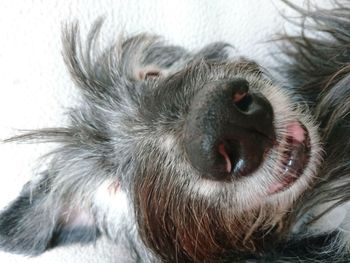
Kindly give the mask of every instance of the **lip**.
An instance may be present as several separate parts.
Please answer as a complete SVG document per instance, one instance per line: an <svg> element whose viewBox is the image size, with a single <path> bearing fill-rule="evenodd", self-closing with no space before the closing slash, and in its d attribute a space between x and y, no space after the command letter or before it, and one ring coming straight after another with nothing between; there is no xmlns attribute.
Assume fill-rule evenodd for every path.
<svg viewBox="0 0 350 263"><path fill-rule="evenodd" d="M294 121L289 124L286 129L287 133L285 140L281 148L285 149L281 155L280 161L283 167L281 175L280 173L277 181L269 187L268 192L269 195L278 193L286 190L289 188L302 176L303 172L309 161L310 153L311 150L309 133L303 124L298 121Z"/></svg>

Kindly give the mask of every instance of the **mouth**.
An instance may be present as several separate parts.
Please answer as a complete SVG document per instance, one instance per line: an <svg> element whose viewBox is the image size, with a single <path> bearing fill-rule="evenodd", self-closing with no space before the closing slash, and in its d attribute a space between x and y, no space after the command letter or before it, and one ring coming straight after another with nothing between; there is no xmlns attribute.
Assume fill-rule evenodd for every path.
<svg viewBox="0 0 350 263"><path fill-rule="evenodd" d="M285 141L281 148L285 149L281 155L280 161L282 166L282 172L279 174L277 182L276 182L269 187L268 192L269 195L275 194L286 190L292 186L303 174L305 168L308 164L311 150L309 133L308 132L304 125L297 121L296 121L289 124L286 129L287 133Z"/></svg>

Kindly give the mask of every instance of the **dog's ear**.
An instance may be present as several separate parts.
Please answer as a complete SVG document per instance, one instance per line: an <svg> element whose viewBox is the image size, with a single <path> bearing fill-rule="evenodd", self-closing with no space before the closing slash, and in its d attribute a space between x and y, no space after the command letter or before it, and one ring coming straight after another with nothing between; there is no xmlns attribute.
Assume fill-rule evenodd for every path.
<svg viewBox="0 0 350 263"><path fill-rule="evenodd" d="M231 45L227 43L223 42L215 42L210 44L209 44L204 47L200 50L194 55L194 59L201 59L215 61L220 61L237 58L238 54L237 50Z"/></svg>
<svg viewBox="0 0 350 263"><path fill-rule="evenodd" d="M145 80L164 77L180 68L185 63L189 56L189 54L183 47L167 44L160 38L154 35L140 34L133 37L126 39L122 44L120 52L122 58L121 63L125 75L134 80Z"/></svg>
<svg viewBox="0 0 350 263"><path fill-rule="evenodd" d="M263 68L254 61L246 57L242 57L239 53L234 46L224 42L213 42L215 43L208 44L194 55L194 60L203 59L208 61L219 62L223 62L228 61L236 64L236 66L241 68L245 72L251 72L256 74L260 74L263 72Z"/></svg>
<svg viewBox="0 0 350 263"><path fill-rule="evenodd" d="M95 241L99 234L93 219L92 215L81 207L68 208L63 199L52 202L55 196L48 197L46 183L37 184L33 190L29 182L24 188L18 198L0 213L0 247L6 251L29 255L37 255L42 253L47 250L56 246L77 242L84 243ZM48 198L53 198L51 202Z"/></svg>
<svg viewBox="0 0 350 263"><path fill-rule="evenodd" d="M126 79L134 81L141 81L153 78L163 77L181 67L185 61L189 58L189 53L182 47L165 43L160 37L148 34L138 34L132 37L125 38L120 37L119 41L114 44L109 52L101 54L97 50L96 45L102 25L103 20L98 20L93 26L88 35L86 44L84 49L80 39L80 31L77 23L68 26L64 29L62 37L64 50L64 59L74 81L81 87L85 89L92 89L95 94L97 86L100 92L105 91L105 87L110 87L110 85L120 82L120 76Z"/></svg>

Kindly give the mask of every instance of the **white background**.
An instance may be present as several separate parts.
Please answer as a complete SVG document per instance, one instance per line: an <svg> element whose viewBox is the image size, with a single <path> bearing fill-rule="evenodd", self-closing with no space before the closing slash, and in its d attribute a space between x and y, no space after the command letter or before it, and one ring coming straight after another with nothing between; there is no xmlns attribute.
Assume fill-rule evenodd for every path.
<svg viewBox="0 0 350 263"><path fill-rule="evenodd" d="M112 39L122 32L127 34L145 31L162 35L173 44L179 44L191 49L197 49L213 41L226 41L236 46L240 54L247 56L264 64L272 64L270 53L275 52L273 45L264 42L288 26L280 13L290 14L290 10L278 0L223 0L213 1L177 0L173 1L151 0L104 0L100 1L88 0L15 0L9 1L1 0L0 5L0 139L4 139L17 133L18 129L31 129L61 125L65 122L64 109L72 105L78 96L66 70L61 55L60 31L63 23L77 19L80 23L84 34L95 19L102 15L106 18L102 34L105 39ZM35 171L37 158L53 146L37 145L0 144L0 207L4 207L7 203L15 198L23 185ZM125 262L123 250L105 242L99 242L96 246L81 247L77 245L65 248L56 249L36 258L27 258L0 252L0 263L22 262L20 263L59 262ZM299 3L304 2L300 0L292 2Z"/></svg>

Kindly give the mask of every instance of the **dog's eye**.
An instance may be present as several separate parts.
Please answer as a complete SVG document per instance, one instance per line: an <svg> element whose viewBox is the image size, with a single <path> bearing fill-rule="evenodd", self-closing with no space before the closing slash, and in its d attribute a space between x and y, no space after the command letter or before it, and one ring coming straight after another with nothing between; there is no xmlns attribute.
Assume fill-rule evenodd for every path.
<svg viewBox="0 0 350 263"><path fill-rule="evenodd" d="M144 78L145 80L150 79L154 79L160 77L160 72L158 71L149 71L151 72L146 72L144 76Z"/></svg>
<svg viewBox="0 0 350 263"><path fill-rule="evenodd" d="M158 78L162 76L161 70L160 70L153 68L147 68L149 69L144 69L139 71L138 74L138 80L150 80Z"/></svg>

